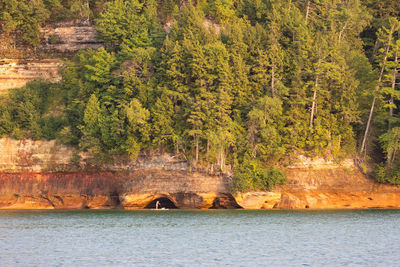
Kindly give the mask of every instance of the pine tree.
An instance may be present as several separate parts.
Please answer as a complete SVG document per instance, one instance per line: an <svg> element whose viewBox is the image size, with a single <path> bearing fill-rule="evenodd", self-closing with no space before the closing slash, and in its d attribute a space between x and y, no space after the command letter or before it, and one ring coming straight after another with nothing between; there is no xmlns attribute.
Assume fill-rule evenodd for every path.
<svg viewBox="0 0 400 267"><path fill-rule="evenodd" d="M106 4L104 12L101 15L96 22L96 28L100 35L100 39L113 47L117 48L123 45L130 47L149 47L152 43L148 18L145 16L152 12L146 13L146 8L142 2L137 0L115 0ZM151 9L154 6L149 5Z"/></svg>
<svg viewBox="0 0 400 267"><path fill-rule="evenodd" d="M164 146L171 146L176 138L175 133L173 127L173 103L165 94L156 100L155 104L152 108L151 114L152 118L152 132L153 138L152 142L154 146L158 148ZM175 148L178 145L174 144Z"/></svg>

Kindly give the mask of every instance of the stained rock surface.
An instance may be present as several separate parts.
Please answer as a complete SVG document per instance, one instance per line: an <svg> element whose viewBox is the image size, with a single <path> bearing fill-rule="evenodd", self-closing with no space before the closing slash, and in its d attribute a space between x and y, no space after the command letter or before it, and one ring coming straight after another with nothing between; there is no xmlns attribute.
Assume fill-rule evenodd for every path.
<svg viewBox="0 0 400 267"><path fill-rule="evenodd" d="M177 156L166 154L141 155L135 163L125 159L117 160L112 164L98 166L92 165L89 155L79 154L80 161L72 160L78 153L72 148L60 145L53 141L16 140L5 138L0 140L0 209L81 209L118 208L133 209L154 208L157 202L164 208L222 209L227 208L262 209L347 209L370 208L400 208L400 188L394 186L378 184L361 173L349 159L339 164L318 159L312 161L305 159L286 168L288 183L269 192L254 192L231 194L232 177L225 175L212 175L200 170L192 170L191 165Z"/></svg>
<svg viewBox="0 0 400 267"><path fill-rule="evenodd" d="M379 208L400 208L400 188L395 186L379 184L372 179L365 176L355 167L351 160L347 160L341 164L323 162L314 164L296 165L286 169L288 180L287 184L277 188L272 192L252 192L235 195L238 204L247 209L269 209L273 208L286 209L356 209Z"/></svg>

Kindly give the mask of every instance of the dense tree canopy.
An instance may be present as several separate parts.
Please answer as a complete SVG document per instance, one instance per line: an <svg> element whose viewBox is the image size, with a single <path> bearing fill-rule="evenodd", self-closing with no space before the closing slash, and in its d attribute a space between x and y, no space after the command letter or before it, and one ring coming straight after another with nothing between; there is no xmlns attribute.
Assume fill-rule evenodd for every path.
<svg viewBox="0 0 400 267"><path fill-rule="evenodd" d="M19 30L35 46L36 37L23 27L35 27L46 21L56 10L67 9L74 14L92 19L105 46L97 51L82 51L64 65L62 83L50 85L43 82L34 82L11 93L8 100L9 104L1 109L0 133L14 137L55 138L89 152L99 161L107 161L114 155L129 154L134 161L141 150L166 150L180 154L195 165L207 168L211 171L236 171L235 189L240 190L265 189L284 181L282 173L274 167L289 163L295 153L338 160L359 153L366 159L365 155L375 155L373 160L385 162L377 170L381 181L400 183L399 159L396 154L400 147L398 109L399 96L400 8L398 1L321 0L293 1L263 0L167 1L141 0L89 1L37 0L38 4L24 7L27 1L0 1L1 13L0 22L3 31ZM34 23L28 22L24 12L31 12Z"/></svg>

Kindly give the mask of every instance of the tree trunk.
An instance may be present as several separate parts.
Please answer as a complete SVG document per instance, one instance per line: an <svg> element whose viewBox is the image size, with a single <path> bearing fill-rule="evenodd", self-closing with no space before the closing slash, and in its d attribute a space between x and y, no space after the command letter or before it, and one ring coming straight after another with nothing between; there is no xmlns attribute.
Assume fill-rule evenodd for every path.
<svg viewBox="0 0 400 267"><path fill-rule="evenodd" d="M398 149L394 148L393 151L389 152L387 157L388 157L386 164L387 169L390 169L392 165L394 162L397 150Z"/></svg>
<svg viewBox="0 0 400 267"><path fill-rule="evenodd" d="M220 168L223 173L224 169L224 156L223 149L221 146L220 150L219 155L220 153Z"/></svg>
<svg viewBox="0 0 400 267"><path fill-rule="evenodd" d="M362 143L360 150L360 153L366 153L366 143L369 130L373 113L376 101L378 90L379 92L380 85L382 81L383 75L385 68L385 66L387 59L389 51L393 33L394 29L394 25L392 25L389 35L389 38L386 49L380 74L378 81L378 85L376 86L372 103L365 131Z"/></svg>
<svg viewBox="0 0 400 267"><path fill-rule="evenodd" d="M86 9L87 7L87 23L90 24L90 9L89 0L87 0L86 5L87 5Z"/></svg>
<svg viewBox="0 0 400 267"><path fill-rule="evenodd" d="M199 158L199 138L196 134L195 140L196 152L195 159L196 157L195 164L197 165Z"/></svg>
<svg viewBox="0 0 400 267"><path fill-rule="evenodd" d="M340 45L340 43L342 38L345 30L347 26L348 22L348 20L347 20L344 25L339 34L338 41Z"/></svg>
<svg viewBox="0 0 400 267"><path fill-rule="evenodd" d="M370 60L370 62L373 62L375 57L378 50L379 42L378 37L375 42L372 54Z"/></svg>
<svg viewBox="0 0 400 267"><path fill-rule="evenodd" d="M275 65L276 64L272 63L271 79L271 92L273 98L275 94Z"/></svg>
<svg viewBox="0 0 400 267"><path fill-rule="evenodd" d="M319 80L319 75L317 72L316 76L314 89L312 105L310 117L310 128L312 128L313 127L314 115L316 105L316 101L317 91Z"/></svg>
<svg viewBox="0 0 400 267"><path fill-rule="evenodd" d="M396 148L393 152L391 162L391 166L394 162L397 150Z"/></svg>
<svg viewBox="0 0 400 267"><path fill-rule="evenodd" d="M396 64L394 70L393 69L392 84L392 92L390 102L390 108L389 113L390 117L393 117L393 109L394 99L393 95L395 90L396 85L397 73L398 54L398 49L396 46L395 58L394 63ZM391 128L391 122L389 119L389 131Z"/></svg>
<svg viewBox="0 0 400 267"><path fill-rule="evenodd" d="M363 139L361 147L360 153L362 153L366 151L365 149L368 132L369 130L372 117L372 116L374 109L377 96L377 93L375 93L373 99L371 106L371 107L368 119L366 128ZM379 86L376 87L375 91L379 90Z"/></svg>
<svg viewBox="0 0 400 267"><path fill-rule="evenodd" d="M310 8L310 0L308 0L307 3L306 14L305 19L305 23L308 24L308 20Z"/></svg>

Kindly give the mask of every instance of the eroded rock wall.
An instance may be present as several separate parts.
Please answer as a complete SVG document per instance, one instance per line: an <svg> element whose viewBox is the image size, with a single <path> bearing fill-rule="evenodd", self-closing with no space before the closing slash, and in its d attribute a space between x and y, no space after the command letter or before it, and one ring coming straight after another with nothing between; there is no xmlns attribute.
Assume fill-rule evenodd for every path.
<svg viewBox="0 0 400 267"><path fill-rule="evenodd" d="M33 60L23 59L0 59L0 94L7 92L6 89L19 88L25 85L29 81L40 78L55 82L59 81L61 78L58 73L59 68L61 65L61 60L57 59L43 59L39 60L31 59Z"/></svg>
<svg viewBox="0 0 400 267"><path fill-rule="evenodd" d="M64 55L70 56L82 49L97 49L104 45L97 40L97 33L93 26L88 24L72 21L74 22L66 22L47 26L42 29L42 35L41 43L37 48L33 49L29 47L19 47L15 45L15 40L8 36L0 36L0 93L7 93L7 89L18 88L22 87L29 81L40 78L55 82L59 81L61 78L58 72Z"/></svg>
<svg viewBox="0 0 400 267"><path fill-rule="evenodd" d="M281 187L276 188L273 192L251 192L243 194L238 194L236 197L238 204L245 208L266 209L276 208L285 209L354 209L377 208L400 208L400 188L394 186L379 184L362 174L354 165L350 159L340 164L318 160L312 162L308 161L305 163L294 165L286 169L288 179L288 183Z"/></svg>
<svg viewBox="0 0 400 267"><path fill-rule="evenodd" d="M81 49L97 49L104 45L97 40L97 33L93 26L89 24L69 23L60 23L54 26L47 26L42 30L43 36L44 34L41 49L52 50L65 53L66 52L75 52Z"/></svg>
<svg viewBox="0 0 400 267"><path fill-rule="evenodd" d="M180 159L180 157L169 154L144 155L139 155L138 159L134 162L130 161L128 157L116 157L112 164L104 164L98 165L94 164L90 156L86 153L79 152L74 148L59 144L54 140L50 141L40 140L35 141L28 139L17 140L10 138L0 138L0 173L26 173L30 172L39 173L64 172L93 172L116 171L154 170L177 171L190 171L190 166L187 161Z"/></svg>
<svg viewBox="0 0 400 267"><path fill-rule="evenodd" d="M118 207L127 208L145 208L151 201L165 197L171 200L179 208L228 208L235 207L235 202L230 193L231 178L223 175L210 175L199 172L192 172L189 164L175 156L169 154L141 155L135 163L128 160L117 160L115 164L92 165L87 155L81 153L81 161L71 163L71 159L76 152L72 148L60 145L53 141L14 140L6 138L0 140L0 208L114 208Z"/></svg>
<svg viewBox="0 0 400 267"><path fill-rule="evenodd" d="M144 208L152 201L163 197L170 199L179 208L212 208L216 199L223 202L229 195L229 188L230 182L229 178L221 176L211 176L183 171L138 170L136 171L84 173L86 172L70 173L0 173L0 208L18 209L45 208L119 208L135 209ZM224 203L226 208L230 208L231 203Z"/></svg>
<svg viewBox="0 0 400 267"><path fill-rule="evenodd" d="M166 198L179 208L231 208L262 209L334 209L369 208L400 208L400 188L376 183L362 174L350 160L338 164L320 159L301 159L286 169L288 180L286 185L277 188L272 192L254 192L232 195L230 191L232 180L230 176L208 174L199 170L193 171L189 163L176 156L168 154L142 154L135 163L126 158L118 159L112 164L93 165L89 156L81 152L79 161L71 161L77 153L73 148L60 145L53 141L43 141L0 139L0 208L30 209L35 208L115 208L138 209L144 208L158 199Z"/></svg>

